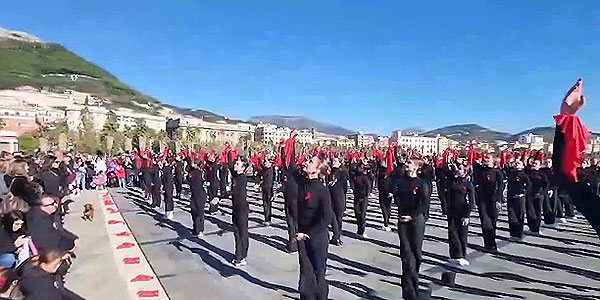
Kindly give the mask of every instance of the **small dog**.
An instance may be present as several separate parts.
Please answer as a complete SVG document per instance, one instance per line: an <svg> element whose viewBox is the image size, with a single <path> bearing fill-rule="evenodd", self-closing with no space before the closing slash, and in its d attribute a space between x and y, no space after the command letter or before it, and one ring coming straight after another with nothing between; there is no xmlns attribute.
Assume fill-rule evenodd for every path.
<svg viewBox="0 0 600 300"><path fill-rule="evenodd" d="M93 221L94 215L94 209L92 205L88 203L84 205L84 211L82 216L82 220L83 219L87 221Z"/></svg>

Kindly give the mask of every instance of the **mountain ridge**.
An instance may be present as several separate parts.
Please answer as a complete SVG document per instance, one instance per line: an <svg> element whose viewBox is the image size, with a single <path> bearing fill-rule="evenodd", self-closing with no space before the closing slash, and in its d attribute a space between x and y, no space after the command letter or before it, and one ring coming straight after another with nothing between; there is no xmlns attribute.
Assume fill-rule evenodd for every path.
<svg viewBox="0 0 600 300"><path fill-rule="evenodd" d="M247 121L272 123L278 126L283 126L292 128L297 129L314 129L320 132L336 135L349 135L355 133L355 131L337 125L315 120L307 117L301 116L296 116L264 115L259 116L254 116L248 119Z"/></svg>

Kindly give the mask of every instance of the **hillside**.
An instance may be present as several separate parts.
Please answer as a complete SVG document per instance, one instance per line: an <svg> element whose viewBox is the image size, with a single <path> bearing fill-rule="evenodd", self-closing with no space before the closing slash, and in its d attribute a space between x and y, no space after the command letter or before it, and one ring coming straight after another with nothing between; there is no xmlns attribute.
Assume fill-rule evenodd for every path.
<svg viewBox="0 0 600 300"><path fill-rule="evenodd" d="M547 126L543 127L537 127L522 131L510 136L507 141L516 141L520 135L531 133L535 135L538 135L543 136L545 142L552 142L554 138L555 128L554 126ZM591 132L592 136L596 137L600 135L600 133Z"/></svg>
<svg viewBox="0 0 600 300"><path fill-rule="evenodd" d="M479 140L493 141L494 140L507 140L511 135L505 132L495 131L477 124L459 124L439 128L425 132L423 135L428 136L437 136L435 135L447 136L447 137L458 141Z"/></svg>
<svg viewBox="0 0 600 300"><path fill-rule="evenodd" d="M66 89L71 89L91 94L96 97L108 100L108 106L131 108L137 110L149 110L159 102L155 99L136 90L123 83L115 76L93 63L81 57L58 44L42 42L39 38L25 33L7 30L0 27L0 89L10 89L25 85L61 92ZM134 105L133 101L143 105L149 105L151 108Z"/></svg>
<svg viewBox="0 0 600 300"><path fill-rule="evenodd" d="M340 135L347 135L355 133L354 131L344 128L340 126L323 122L313 120L305 117L297 116L277 116L274 115L270 116L259 116L251 117L248 121L258 122L262 122L271 123L280 126L284 126L293 128L298 129L310 129L314 128L315 130L329 134Z"/></svg>

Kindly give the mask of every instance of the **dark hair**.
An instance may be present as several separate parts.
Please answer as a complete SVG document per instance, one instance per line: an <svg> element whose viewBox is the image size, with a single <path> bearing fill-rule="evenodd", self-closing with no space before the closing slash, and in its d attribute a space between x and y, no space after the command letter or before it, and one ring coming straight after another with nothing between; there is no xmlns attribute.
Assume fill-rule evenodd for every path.
<svg viewBox="0 0 600 300"><path fill-rule="evenodd" d="M32 257L31 259L31 263L35 266L40 267L41 264L48 263L55 261L62 258L67 252L57 249L40 249L38 255Z"/></svg>
<svg viewBox="0 0 600 300"><path fill-rule="evenodd" d="M16 270L14 269L4 269L0 270L0 293L6 293L11 287L14 281L18 279L18 275Z"/></svg>
<svg viewBox="0 0 600 300"><path fill-rule="evenodd" d="M26 232L26 226L24 214L21 211L15 210L9 212L2 215L2 220L1 220L4 230L10 233L17 233L21 234ZM22 227L19 231L15 232L13 230L13 225L16 220L20 220L24 221L24 223Z"/></svg>

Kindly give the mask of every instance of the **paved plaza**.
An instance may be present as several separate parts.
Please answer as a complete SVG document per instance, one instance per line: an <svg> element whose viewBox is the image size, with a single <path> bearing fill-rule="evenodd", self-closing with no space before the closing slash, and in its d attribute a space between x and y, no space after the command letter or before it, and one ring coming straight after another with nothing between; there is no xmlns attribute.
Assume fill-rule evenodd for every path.
<svg viewBox="0 0 600 300"><path fill-rule="evenodd" d="M233 258L234 240L231 225L231 200L222 200L220 212L206 218L205 238L198 238L190 235L191 221L188 196L181 200L176 199L174 221L162 218L162 210L152 209L142 198L139 189L112 189L111 194L169 297L174 300L207 299L297 299L298 263L297 254L288 254L285 249L287 234L281 193L276 193L273 209L273 223L269 228L262 225L262 201L256 187L249 182L248 199L251 209L249 220L250 241L248 265L238 270L229 263ZM439 201L434 192L423 248L423 262L420 273L423 284L429 284L434 293L432 299L561 299L565 300L600 299L600 241L586 221L580 218L554 228L544 228L544 235L539 237L527 236L521 243L509 242L506 211L502 212L498 225L499 254L485 254L480 251L483 242L477 212L472 212L467 259L472 263L469 267L458 267L448 264L447 220L441 215ZM340 247L330 246L327 277L330 285L330 299L401 299L399 241L396 231L388 232L380 230L382 220L376 192L369 198L367 239L357 236L352 204L352 195L348 195L343 237L344 245ZM452 288L441 285L441 274L449 271L456 273L456 285ZM395 206L392 221L397 218Z"/></svg>

